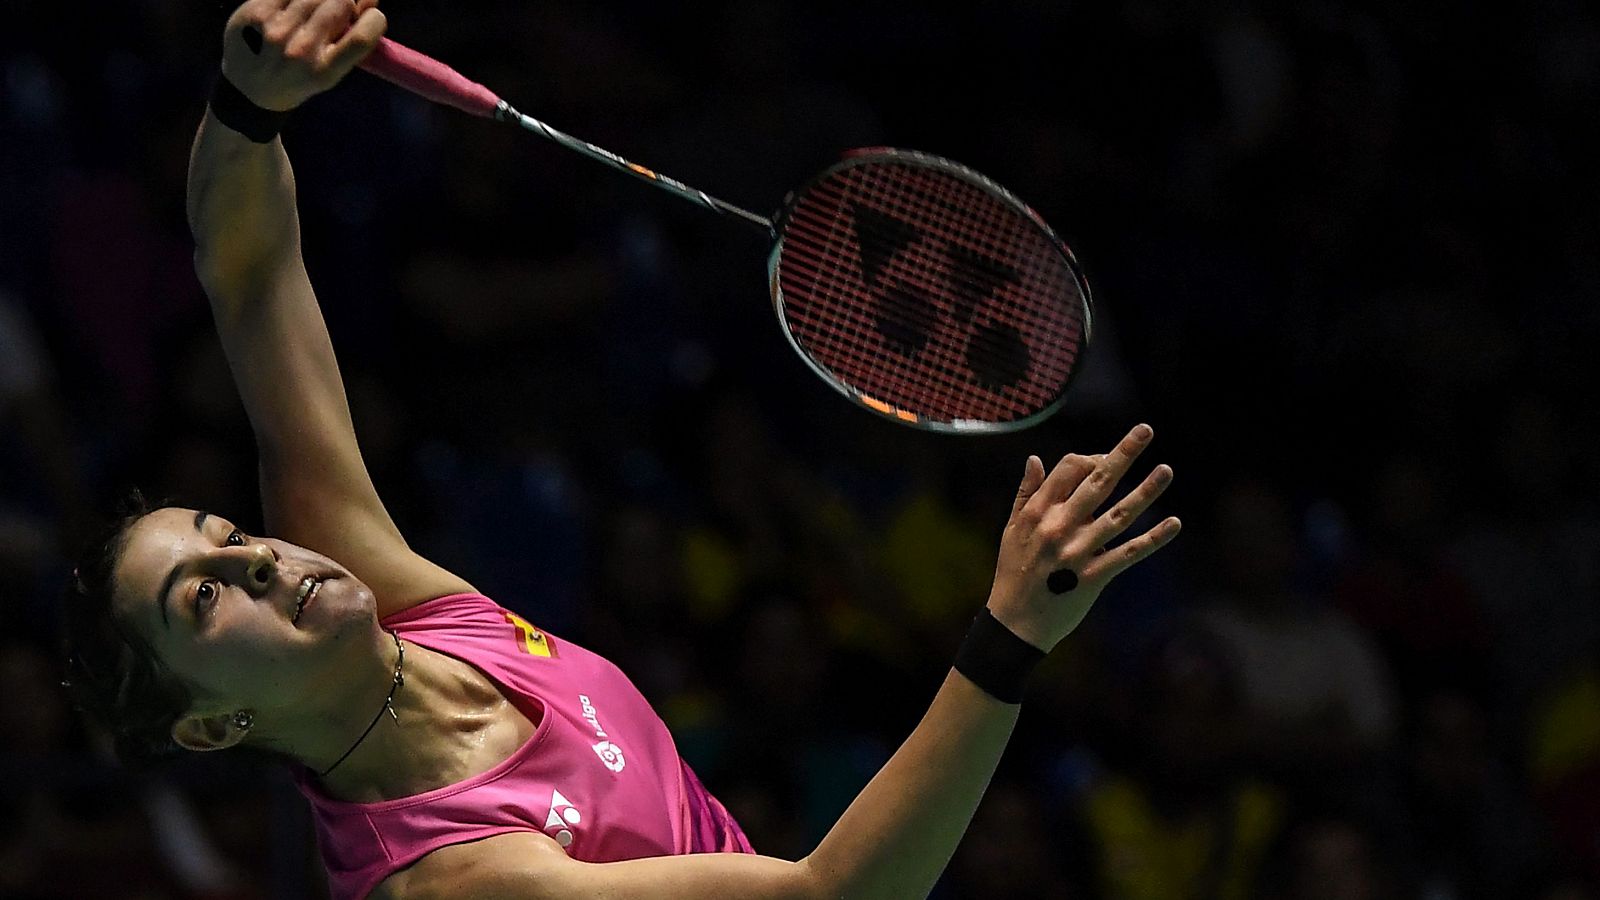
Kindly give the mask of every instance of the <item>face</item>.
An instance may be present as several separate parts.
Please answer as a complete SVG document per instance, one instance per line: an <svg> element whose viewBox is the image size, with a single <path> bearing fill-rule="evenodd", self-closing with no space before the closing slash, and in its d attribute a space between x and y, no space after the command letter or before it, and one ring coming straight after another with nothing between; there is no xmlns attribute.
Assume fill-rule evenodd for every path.
<svg viewBox="0 0 1600 900"><path fill-rule="evenodd" d="M347 570L323 555L286 542L245 534L225 518L190 509L164 508L146 515L129 529L115 574L117 611L147 638L159 656L197 694L192 715L226 715L239 708L260 711L306 709L308 699L320 696L349 662L345 657L370 652L371 642L358 638L376 629L376 608L370 590ZM308 576L314 585L302 609L299 590Z"/></svg>

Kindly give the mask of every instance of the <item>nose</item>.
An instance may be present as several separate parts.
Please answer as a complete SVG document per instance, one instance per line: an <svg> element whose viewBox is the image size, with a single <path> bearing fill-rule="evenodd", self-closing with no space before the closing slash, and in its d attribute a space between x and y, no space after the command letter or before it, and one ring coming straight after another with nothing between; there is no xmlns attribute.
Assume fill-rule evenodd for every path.
<svg viewBox="0 0 1600 900"><path fill-rule="evenodd" d="M274 550L263 543L256 542L241 548L233 548L244 551L239 554L243 563L243 571L242 586L254 595L260 597L270 587L275 576L278 558Z"/></svg>

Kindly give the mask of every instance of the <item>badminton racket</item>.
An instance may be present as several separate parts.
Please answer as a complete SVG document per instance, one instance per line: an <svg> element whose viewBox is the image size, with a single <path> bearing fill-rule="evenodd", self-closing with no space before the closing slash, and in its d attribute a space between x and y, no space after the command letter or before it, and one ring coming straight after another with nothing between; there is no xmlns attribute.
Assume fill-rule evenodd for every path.
<svg viewBox="0 0 1600 900"><path fill-rule="evenodd" d="M1031 208L992 180L960 164L927 153L893 148L856 149L787 196L772 219L744 209L569 135L514 108L492 91L427 55L385 38L361 64L367 71L431 101L522 128L662 188L719 215L762 230L772 243L768 261L769 290L776 315L789 342L813 371L840 393L880 416L924 430L967 434L1011 432L1036 424L1059 410L1091 335L1092 307L1089 287L1072 252Z"/></svg>

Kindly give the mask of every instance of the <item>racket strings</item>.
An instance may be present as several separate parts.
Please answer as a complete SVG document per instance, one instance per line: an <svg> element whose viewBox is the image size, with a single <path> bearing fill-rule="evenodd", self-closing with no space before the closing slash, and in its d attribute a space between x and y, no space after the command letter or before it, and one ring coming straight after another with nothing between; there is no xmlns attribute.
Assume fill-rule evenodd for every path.
<svg viewBox="0 0 1600 900"><path fill-rule="evenodd" d="M817 322L824 331L816 336L838 351L836 365L841 364L857 349L847 345L852 341L872 343L874 338L890 338L902 356L921 351L923 343L939 324L939 314L916 292L891 286L877 291L874 297L861 299L862 303L877 304L879 315L874 323L855 322L858 327L827 332L828 326ZM968 344L969 355L963 368L983 374L998 371L1002 374L985 378L991 388L1018 380L1021 373L1017 369L1026 367L1026 349L1021 347L996 348L990 331L982 330ZM942 407L953 402L973 403L972 385L960 372L962 360L956 354L960 348L945 342L935 348L935 358L923 353L919 362L939 376L931 380L932 385L943 389L935 405ZM886 363L891 367L877 371L848 365L858 383L870 383L874 377L897 376L905 369L903 359L866 359L870 363ZM893 377L893 381L909 390L926 393L928 379ZM890 323L898 323L918 337L915 343L895 333ZM990 417L996 413L995 403L983 403L979 414ZM1021 363L995 360L994 355L1006 352L1008 360L1022 359ZM910 396L895 396L895 400L904 406Z"/></svg>
<svg viewBox="0 0 1600 900"><path fill-rule="evenodd" d="M886 398L901 407L922 409L926 415L952 419L969 417L1008 420L1002 413L1004 405L991 398L986 402L980 397L975 404L971 392L972 385L958 373L956 367L926 358L922 360L921 373L892 360L862 358L859 354L824 353L830 363L848 383L861 386L863 391L873 396ZM1002 371L990 380L996 382L1016 381L1016 363L990 363L986 367ZM871 331L850 328L853 333L838 336L843 342L872 340ZM964 402L967 413L958 413L949 403ZM932 401L922 400L935 390L939 392ZM985 366L982 360L968 362L967 366ZM1012 359L1022 359L1025 355L1020 351L1012 354Z"/></svg>
<svg viewBox="0 0 1600 900"><path fill-rule="evenodd" d="M988 346L998 352L1009 352L1009 348L996 344L993 329L982 327L999 321L992 310L984 310L985 304L1002 285L996 282L964 276L959 267L955 271L960 277L950 285L955 296L953 317L967 327L976 329L969 336L971 345L981 347ZM926 302L925 295L897 288L908 282L897 274L890 279L880 298L898 318L908 319L921 327L924 336L939 324L941 314L935 305ZM1028 323L1041 338L1077 341L1080 331L1069 323L1039 317L1033 309L1018 309L1027 315ZM919 254L921 266L914 266L906 275L914 277L937 265L939 261L925 254ZM1022 287L1033 290L1061 290L1061 285L1028 284L1025 280ZM1066 369L1056 360L1047 357L1043 363L1048 368ZM918 309L892 309L897 300L900 304L913 303ZM910 285L923 291L938 287L924 283ZM819 271L815 266L807 269L815 274Z"/></svg>
<svg viewBox="0 0 1600 900"><path fill-rule="evenodd" d="M980 309L1000 285L971 279L965 279L951 284L954 308L950 315L964 332L955 342L946 342L941 346L952 354L965 347L965 366L986 389L993 391L1016 386L1028 372L1031 355L1014 325ZM939 288L916 276L923 274L914 268L903 278L893 277L880 293L882 319L905 326L906 334L902 337L883 329L885 335L909 356L921 351L937 335L946 315L928 296Z"/></svg>
<svg viewBox="0 0 1600 900"><path fill-rule="evenodd" d="M989 298L1004 283L1000 281L971 277L959 263L952 271L957 277L951 281L950 287L957 295L959 304L971 304L973 308L970 314L957 316L968 322L979 313L985 299ZM1041 316L1039 310L1030 306L1019 306L1014 310L1028 315L1030 322L1044 336L1076 341L1081 333L1081 324L1066 317ZM1038 272L1025 271L1013 281L1028 291L1066 291L1074 288L1064 278L1041 279ZM922 250L910 250L905 252L916 254L918 266L910 267L913 274L939 268L942 262ZM794 231L805 234L815 240L824 241L828 239L809 222L797 217L793 224ZM821 268L814 266L809 271L820 272ZM863 246L863 255L875 255L867 252L867 248ZM805 260L796 260L796 265L804 265ZM869 281L876 281L876 277L869 277ZM948 278L952 273L942 273Z"/></svg>
<svg viewBox="0 0 1600 900"><path fill-rule="evenodd" d="M899 386L904 390L880 390L876 392L905 406L910 391L925 392L933 385L944 388L943 395L947 401L959 395L971 393L972 386L952 364L954 356L946 353L943 360L924 357L920 360L937 378L915 377L901 362L880 356L862 356L858 346L886 340L894 342L896 335L886 327L882 318L870 321L863 316L867 303L893 303L897 298L910 296L905 292L890 289L853 307L844 307L841 311L847 313L846 323L837 318L826 321L811 319L796 319L797 323L812 325L813 329L806 336L815 348L831 352L831 365L847 375L852 384L865 385L877 380L886 380ZM930 331L938 322L937 315L920 297L907 300L894 318L906 328ZM910 342L901 338L899 351L921 350L921 341L915 347L905 346ZM997 404L982 410L987 413L999 408Z"/></svg>
<svg viewBox="0 0 1600 900"><path fill-rule="evenodd" d="M928 178L925 173L910 170L913 177L893 179L888 185L892 190L881 195L891 208L909 218L924 217L932 227L926 229L928 238L958 250L950 255L956 264L955 272L967 276L959 264L965 257L988 262L992 272L1002 273L1002 278L1018 273L1018 269L998 261L997 256L1020 258L1035 255L1040 248L1018 246L1022 241L1035 236L1031 223L978 189L946 177L942 183ZM953 189L966 193L957 207L936 191ZM1057 283L1043 286L1048 290L1075 286L1070 277L1057 279ZM929 239L911 244L910 250L926 255ZM992 286L968 277L970 282L981 291ZM942 261L925 257L924 264L939 266ZM1004 240L986 240L987 235L1002 235ZM1013 280L1026 289L1025 278ZM967 210L965 220L957 217L963 209ZM1037 275L1041 270L1036 266L1029 274ZM1057 267L1057 274L1071 275Z"/></svg>
<svg viewBox="0 0 1600 900"><path fill-rule="evenodd" d="M921 242L908 249L917 265L905 267L909 277L937 270L953 294L953 316L964 324L970 324L986 300L999 299L998 292L1008 284L1014 284L1024 291L1058 291L1067 287L1066 282L1059 280L1052 284L1036 278L1037 272L1023 273L996 260L958 248L945 250L952 264L949 268L941 268L942 261L929 252ZM1010 305L1008 311L1031 314L1032 324L1058 337L1067 336L1076 337L1071 328L1048 317L1039 317L1039 310L1029 306ZM926 283L921 286L930 292L939 293L940 284Z"/></svg>
<svg viewBox="0 0 1600 900"><path fill-rule="evenodd" d="M1039 249L1053 249L1023 246L1028 239L1038 237L1031 220L1025 220L978 189L957 181L953 187L966 193L964 209L986 211L991 215L978 224L979 231L955 215L960 211L942 202L934 205L946 214L939 216L940 237L947 245L947 252L960 263L969 258L980 265L989 264L990 272L1003 282L1008 280L1025 290L1044 290L1047 296L1058 296L1061 291L1076 291L1076 282L1064 268L1034 266L1021 270L1001 262L995 257L1024 258L1035 255ZM915 197L900 196L891 198L908 214L916 214ZM924 176L917 181L918 187L930 192L941 187ZM1033 304L1022 304L1015 307L1020 311L1039 313L1043 308ZM986 240L987 235L1004 235L1005 240ZM1045 317L1038 324L1048 327L1053 317ZM938 194L926 193L930 200L942 199ZM1039 276L1057 275L1040 283Z"/></svg>
<svg viewBox="0 0 1600 900"><path fill-rule="evenodd" d="M932 167L878 164L852 166L824 179L795 201L785 230L787 245L779 272L792 334L816 360L865 392L918 413L947 420L971 418L1005 421L1037 413L1060 395L1075 365L1084 325L1081 285L1060 247L1020 205L1004 202L982 187Z"/></svg>
<svg viewBox="0 0 1600 900"><path fill-rule="evenodd" d="M916 249L905 251L917 255L916 265L909 267L909 275L924 274L931 270L939 270L954 295L952 299L956 318L967 324L980 315L982 306L1008 281L1019 284L1023 289L1061 290L1066 283L1042 284L1031 278L1007 277L1015 270L998 263L985 260L975 265L966 265L965 254L955 255L954 266L947 268L944 260L939 260L916 245ZM1032 308L1019 308L1021 312L1034 313L1032 324L1055 333L1049 336L1077 339L1076 329L1048 318L1040 318ZM917 286L929 291L939 292L943 285L924 283ZM1001 270L1004 274L988 276L981 266L986 262L990 271ZM863 242L863 257L878 255L869 252L870 244ZM904 281L897 273L893 281ZM880 280L869 276L869 281Z"/></svg>

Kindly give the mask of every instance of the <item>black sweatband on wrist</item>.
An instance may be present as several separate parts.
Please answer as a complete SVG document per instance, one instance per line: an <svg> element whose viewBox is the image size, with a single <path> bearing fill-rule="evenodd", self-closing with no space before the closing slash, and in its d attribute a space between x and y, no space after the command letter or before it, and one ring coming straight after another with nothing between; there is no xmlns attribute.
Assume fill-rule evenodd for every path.
<svg viewBox="0 0 1600 900"><path fill-rule="evenodd" d="M1021 702L1027 677L1046 654L1015 634L996 619L985 606L976 617L957 654L954 668L984 691L1002 702L1016 704Z"/></svg>
<svg viewBox="0 0 1600 900"><path fill-rule="evenodd" d="M268 110L257 105L247 97L223 75L219 73L209 102L210 110L220 123L257 143L269 143L277 136L288 115L287 111Z"/></svg>

